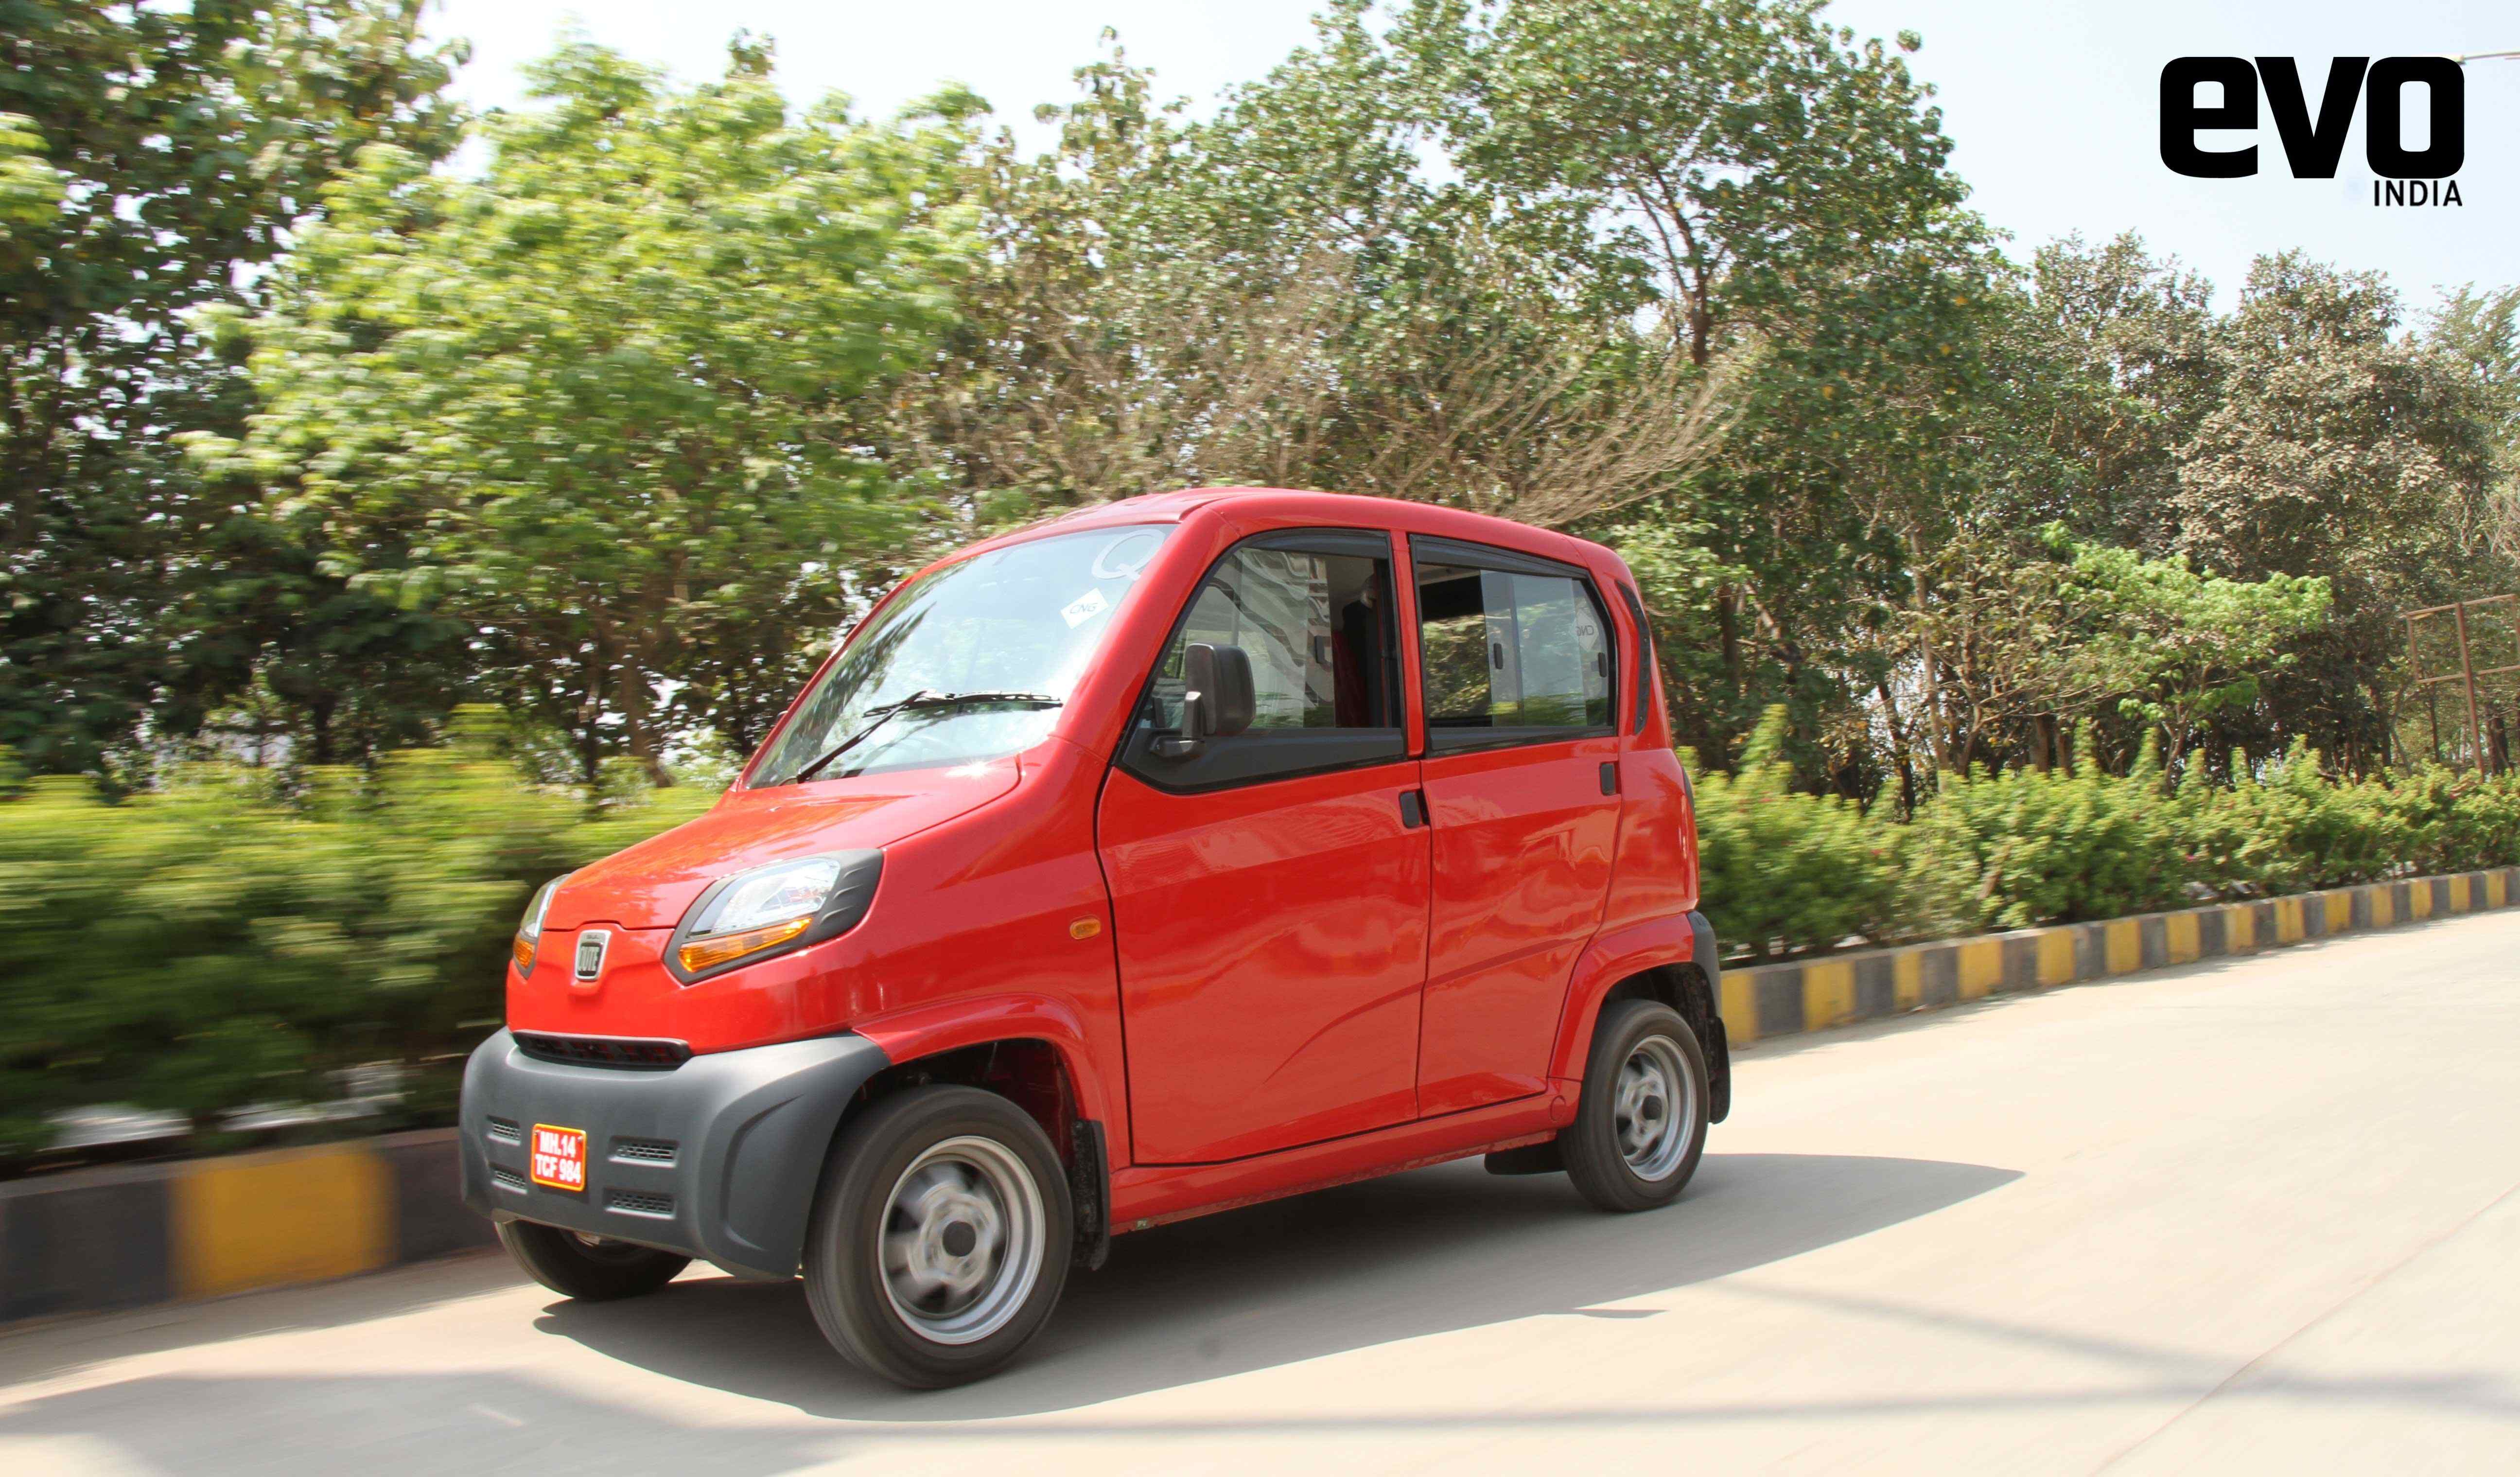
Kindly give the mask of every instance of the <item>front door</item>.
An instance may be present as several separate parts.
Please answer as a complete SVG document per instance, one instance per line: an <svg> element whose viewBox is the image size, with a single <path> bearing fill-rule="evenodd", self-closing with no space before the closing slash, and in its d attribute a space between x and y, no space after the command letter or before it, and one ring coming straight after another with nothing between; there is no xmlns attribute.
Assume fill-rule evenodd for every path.
<svg viewBox="0 0 2520 1477"><path fill-rule="evenodd" d="M1598 927L1608 889L1619 812L1614 778L1617 753L1609 626L1591 581L1579 570L1482 546L1420 537L1412 543L1427 735L1423 781L1434 849L1429 961L1421 1029L1419 1111L1429 1116L1541 1092L1572 967Z"/></svg>
<svg viewBox="0 0 2520 1477"><path fill-rule="evenodd" d="M1372 531L1308 530L1247 539L1218 559L1171 639L1102 798L1097 832L1114 904L1135 1159L1152 1163L1217 1162L1403 1122L1416 1116L1416 1065L1430 887L1430 841L1417 810L1418 764L1406 754L1388 535ZM1187 758L1164 758L1153 740L1179 729L1184 650L1192 641L1239 647L1249 657L1257 699L1252 728Z"/></svg>

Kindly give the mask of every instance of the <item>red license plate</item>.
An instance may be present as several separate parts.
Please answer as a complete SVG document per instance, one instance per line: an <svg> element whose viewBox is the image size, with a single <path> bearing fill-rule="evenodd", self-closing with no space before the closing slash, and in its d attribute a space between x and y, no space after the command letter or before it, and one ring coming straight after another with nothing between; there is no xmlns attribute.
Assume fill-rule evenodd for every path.
<svg viewBox="0 0 2520 1477"><path fill-rule="evenodd" d="M536 1185L581 1193L586 1186L587 1137L583 1130L537 1124L531 1130L529 1174Z"/></svg>

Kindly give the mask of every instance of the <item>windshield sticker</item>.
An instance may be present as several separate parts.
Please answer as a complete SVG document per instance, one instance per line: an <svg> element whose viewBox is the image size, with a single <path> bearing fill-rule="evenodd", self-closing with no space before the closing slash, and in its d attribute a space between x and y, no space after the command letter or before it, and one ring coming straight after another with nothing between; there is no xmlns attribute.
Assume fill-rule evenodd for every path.
<svg viewBox="0 0 2520 1477"><path fill-rule="evenodd" d="M1134 581L1161 547L1162 535L1141 528L1123 535L1107 544L1097 556L1091 571L1097 580Z"/></svg>
<svg viewBox="0 0 2520 1477"><path fill-rule="evenodd" d="M1098 587L1090 590L1062 608L1060 612L1068 627L1074 629L1108 609L1109 603Z"/></svg>

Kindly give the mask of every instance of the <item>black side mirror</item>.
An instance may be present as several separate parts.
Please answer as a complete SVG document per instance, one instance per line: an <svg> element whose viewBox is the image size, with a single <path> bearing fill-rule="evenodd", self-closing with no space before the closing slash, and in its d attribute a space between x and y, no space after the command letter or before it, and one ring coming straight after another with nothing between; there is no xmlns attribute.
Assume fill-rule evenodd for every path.
<svg viewBox="0 0 2520 1477"><path fill-rule="evenodd" d="M1168 758L1187 758L1199 753L1208 738L1234 737L1248 730L1256 714L1256 693L1248 655L1238 646L1192 643L1185 649L1183 713L1180 733L1157 740L1156 751Z"/></svg>

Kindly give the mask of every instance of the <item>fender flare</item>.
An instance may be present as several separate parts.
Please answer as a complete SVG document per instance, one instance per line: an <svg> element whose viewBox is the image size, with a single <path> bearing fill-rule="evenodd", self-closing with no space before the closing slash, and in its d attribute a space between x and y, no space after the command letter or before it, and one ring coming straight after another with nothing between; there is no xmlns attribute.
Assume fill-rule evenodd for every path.
<svg viewBox="0 0 2520 1477"><path fill-rule="evenodd" d="M1050 996L1020 993L923 1006L860 1023L853 1030L878 1045L892 1063L907 1065L919 1058L967 1048L1013 1040L1044 1040L1056 1053L1074 1097L1075 1135L1069 1176L1076 1220L1075 1264L1097 1271L1108 1256L1110 1165L1107 1135L1108 1101L1081 1019L1070 1005Z"/></svg>
<svg viewBox="0 0 2520 1477"><path fill-rule="evenodd" d="M1729 1044L1721 1014L1721 954L1712 926L1699 911L1640 921L1597 936L1578 961L1571 978L1552 1058L1551 1076L1563 1081L1581 1082L1603 998L1617 984L1655 967L1685 963L1695 964L1705 978L1709 1028L1702 1043L1710 1075L1711 1120L1721 1122L1730 1112Z"/></svg>
<svg viewBox="0 0 2520 1477"><path fill-rule="evenodd" d="M925 1005L854 1023L851 1031L877 1044L894 1065L972 1046L1023 1039L1045 1040L1057 1052L1074 1097L1077 1118L1106 1124L1111 1121L1105 1084L1096 1064L1083 1021L1072 1006L1050 996L1018 993Z"/></svg>

